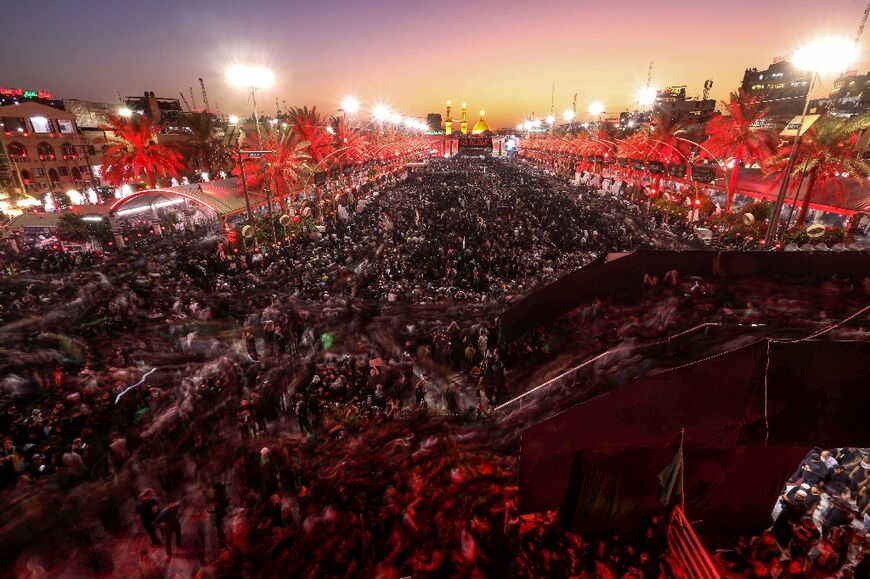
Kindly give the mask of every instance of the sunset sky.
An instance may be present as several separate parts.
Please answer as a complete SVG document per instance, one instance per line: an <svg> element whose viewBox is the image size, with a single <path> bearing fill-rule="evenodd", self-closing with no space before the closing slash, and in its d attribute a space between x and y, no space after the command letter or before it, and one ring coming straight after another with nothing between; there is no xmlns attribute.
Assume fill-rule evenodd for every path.
<svg viewBox="0 0 870 579"><path fill-rule="evenodd" d="M271 67L278 83L258 97L262 109L273 114L276 96L290 104L312 104L328 113L334 111L345 94L355 94L367 109L380 101L405 114L419 115L443 111L445 100L468 101L473 122L483 107L493 127L510 127L532 113L544 117L550 110L551 85L556 82L556 113L569 106L575 92L581 120L591 100L600 100L611 113L634 107L635 93L646 81L648 63L654 61L653 86L688 85L689 95L700 94L705 78L714 80L713 96L721 99L737 86L746 67L766 67L775 56L786 56L805 40L827 33L855 36L866 0L733 0L715 3L696 0L544 0L520 2L509 0L356 0L155 0L134 2L127 0L4 1L4 25L0 40L0 86L49 90L62 97L117 102L117 94L136 95L146 90L171 98L192 87L201 107L197 77L204 77L212 103L223 113L242 113L246 97L224 81L224 69L231 62L251 62ZM862 60L853 67L865 73L870 65L867 36L861 42Z"/></svg>

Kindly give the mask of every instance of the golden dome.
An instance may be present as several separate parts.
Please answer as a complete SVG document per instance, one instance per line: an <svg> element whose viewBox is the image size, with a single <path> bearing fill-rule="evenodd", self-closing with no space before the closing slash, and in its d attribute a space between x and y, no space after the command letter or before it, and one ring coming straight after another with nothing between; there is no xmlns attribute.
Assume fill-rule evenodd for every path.
<svg viewBox="0 0 870 579"><path fill-rule="evenodd" d="M474 125L471 131L472 135L479 135L485 132L491 132L490 128L488 124L484 119L485 111L480 111L480 118L478 122Z"/></svg>

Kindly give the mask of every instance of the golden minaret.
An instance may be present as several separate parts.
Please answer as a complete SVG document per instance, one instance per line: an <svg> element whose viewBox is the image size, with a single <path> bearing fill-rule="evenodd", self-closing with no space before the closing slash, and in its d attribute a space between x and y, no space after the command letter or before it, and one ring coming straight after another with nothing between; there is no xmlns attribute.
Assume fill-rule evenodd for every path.
<svg viewBox="0 0 870 579"><path fill-rule="evenodd" d="M445 124L445 135L449 136L452 135L452 129L451 106L451 102L449 99L446 104L447 104L447 110Z"/></svg>
<svg viewBox="0 0 870 579"><path fill-rule="evenodd" d="M461 115L460 131L462 135L468 135L467 109L467 105L464 101L462 104Z"/></svg>

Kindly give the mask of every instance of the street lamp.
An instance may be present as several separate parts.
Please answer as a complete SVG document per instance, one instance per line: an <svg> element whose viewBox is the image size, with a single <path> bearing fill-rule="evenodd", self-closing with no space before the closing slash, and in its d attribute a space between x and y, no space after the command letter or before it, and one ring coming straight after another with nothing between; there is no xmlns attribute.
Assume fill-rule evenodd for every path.
<svg viewBox="0 0 870 579"><path fill-rule="evenodd" d="M229 124L232 125L238 125L239 121L239 117L236 115L230 115L228 119Z"/></svg>
<svg viewBox="0 0 870 579"><path fill-rule="evenodd" d="M125 118L129 118L132 116L133 112L132 110L126 107L123 107L118 110L118 114L122 117Z"/></svg>
<svg viewBox="0 0 870 579"><path fill-rule="evenodd" d="M553 125L555 122L555 116L551 114L546 117L546 123L549 125Z"/></svg>
<svg viewBox="0 0 870 579"><path fill-rule="evenodd" d="M354 115L359 110L360 106L358 99L352 96L348 96L343 99L341 104L341 108L346 114L350 115Z"/></svg>
<svg viewBox="0 0 870 579"><path fill-rule="evenodd" d="M810 96L817 78L821 75L832 75L845 72L858 56L858 47L854 41L842 37L828 37L815 40L799 48L793 55L793 64L799 69L810 72L811 76L804 99L804 104L799 124L788 161L781 181L780 188L766 232L764 247L770 248L777 236L782 210L789 184L790 175L793 170L803 129L809 106Z"/></svg>
<svg viewBox="0 0 870 579"><path fill-rule="evenodd" d="M570 123L574 120L575 116L573 109L566 109L563 113L563 118L565 121Z"/></svg>
<svg viewBox="0 0 870 579"><path fill-rule="evenodd" d="M372 115L375 120L382 123L388 119L390 115L390 111L388 107L384 105L376 105L372 111Z"/></svg>
<svg viewBox="0 0 870 579"><path fill-rule="evenodd" d="M589 112L593 117L600 116L604 112L605 108L601 102L596 101L591 103L589 107Z"/></svg>
<svg viewBox="0 0 870 579"><path fill-rule="evenodd" d="M636 100L638 105L646 109L650 108L655 103L657 94L654 88L648 86L640 89L637 93Z"/></svg>
<svg viewBox="0 0 870 579"><path fill-rule="evenodd" d="M259 119L258 120L255 92L258 89L262 89L269 88L274 82L274 74L268 69L264 67L241 65L233 65L228 68L226 72L226 78L229 83L236 87L245 89L250 91L256 130L259 139L260 134Z"/></svg>

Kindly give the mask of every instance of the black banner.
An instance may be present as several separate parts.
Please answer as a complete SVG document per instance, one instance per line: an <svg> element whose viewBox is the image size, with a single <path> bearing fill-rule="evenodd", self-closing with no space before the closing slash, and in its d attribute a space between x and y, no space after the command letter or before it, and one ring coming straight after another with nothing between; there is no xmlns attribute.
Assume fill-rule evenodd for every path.
<svg viewBox="0 0 870 579"><path fill-rule="evenodd" d="M712 167L704 165L693 165L692 172L692 180L704 183L712 183L715 179L715 169Z"/></svg>
<svg viewBox="0 0 870 579"><path fill-rule="evenodd" d="M603 163L604 161L604 157L601 155L597 155L594 157L594 161L598 163Z"/></svg>
<svg viewBox="0 0 870 579"><path fill-rule="evenodd" d="M653 173L661 174L665 172L664 164L658 161L648 161L648 172Z"/></svg>
<svg viewBox="0 0 870 579"><path fill-rule="evenodd" d="M626 169L629 165L629 159L627 158L618 158L618 163L620 167L626 167Z"/></svg>
<svg viewBox="0 0 870 579"><path fill-rule="evenodd" d="M492 144L492 139L488 137L463 137L459 139L459 150L467 149L482 150L487 150L491 151L493 147Z"/></svg>
<svg viewBox="0 0 870 579"><path fill-rule="evenodd" d="M643 161L642 160L638 160L632 159L631 161L632 167L634 170L643 171L645 170L645 166Z"/></svg>
<svg viewBox="0 0 870 579"><path fill-rule="evenodd" d="M687 166L684 164L672 164L668 166L668 174L673 177L680 178L685 178L687 174Z"/></svg>

